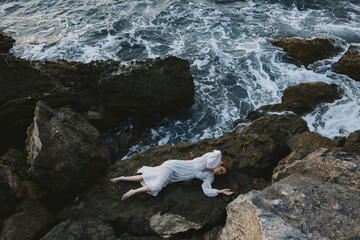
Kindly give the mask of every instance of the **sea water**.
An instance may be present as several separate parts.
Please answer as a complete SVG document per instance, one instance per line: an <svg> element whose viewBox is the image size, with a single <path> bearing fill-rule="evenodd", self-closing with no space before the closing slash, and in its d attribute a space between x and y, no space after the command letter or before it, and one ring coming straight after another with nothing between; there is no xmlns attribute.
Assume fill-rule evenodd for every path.
<svg viewBox="0 0 360 240"><path fill-rule="evenodd" d="M344 75L337 74L331 71L333 65L341 56L350 44L360 45L360 0L242 0L125 0L1 0L0 5L0 29L14 37L17 41L15 47L11 50L16 56L31 60L50 60L63 59L86 62L111 59L128 61L135 59L163 57L172 55L189 60L195 84L195 103L191 108L163 118L146 130L140 143L133 146L125 158L154 145L194 141L211 137L219 137L225 132L232 131L232 121L245 117L248 111L266 104L280 103L284 89L294 84L319 81L338 84L344 91L344 97L332 103L320 104L315 111L304 116L310 129L330 138L345 136L360 128L360 82L355 81ZM315 38L334 38L343 49L341 53L329 59L319 61L311 65L306 69L288 56L283 50L271 44L271 40L284 37ZM113 142L122 131L135 127L137 117L133 116L106 134L108 141Z"/></svg>

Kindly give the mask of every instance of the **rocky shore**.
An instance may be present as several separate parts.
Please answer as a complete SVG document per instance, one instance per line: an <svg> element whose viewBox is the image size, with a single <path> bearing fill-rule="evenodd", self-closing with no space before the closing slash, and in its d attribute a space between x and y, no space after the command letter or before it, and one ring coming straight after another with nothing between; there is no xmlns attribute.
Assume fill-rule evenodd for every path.
<svg viewBox="0 0 360 240"><path fill-rule="evenodd" d="M99 130L123 118L118 114L128 114L136 112L171 111L191 106L194 100L194 87L187 62L174 57L137 62L123 67L116 61L82 63L61 61L53 62L29 62L7 54L13 43L12 38L0 33L0 81L6 94L2 95L0 114L4 152L0 158L0 239L163 239L356 239L360 237L360 130L354 132L347 137L332 140L310 131L306 123L301 116L314 110L318 104L335 101L343 96L343 90L338 86L320 82L300 84L286 88L281 103L263 106L249 113L246 118L234 121L234 130L218 138L205 139L198 142L156 146L139 153L128 159L115 162L113 152L104 141ZM120 197L130 189L138 187L138 183L113 183L108 180L114 176L133 175L142 165L155 166L169 159L191 159L218 148L232 166L231 173L224 177L218 177L212 185L216 188L231 188L236 192L231 196L206 197L202 192L200 182L196 180L169 185L155 197L145 194L137 195L128 201L122 202ZM11 142L5 137L7 131L19 132ZM26 143L23 148L14 148L16 141ZM319 41L314 45L325 44L325 53L330 41ZM311 64L310 59L303 64Z"/></svg>

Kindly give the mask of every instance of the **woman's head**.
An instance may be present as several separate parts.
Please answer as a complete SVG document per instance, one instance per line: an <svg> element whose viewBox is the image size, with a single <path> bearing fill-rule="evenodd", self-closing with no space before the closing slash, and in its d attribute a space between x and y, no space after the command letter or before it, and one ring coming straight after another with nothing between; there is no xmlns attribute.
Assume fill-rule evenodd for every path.
<svg viewBox="0 0 360 240"><path fill-rule="evenodd" d="M224 175L226 174L231 170L229 165L226 160L222 159L220 165L217 166L214 170L214 174L217 175Z"/></svg>

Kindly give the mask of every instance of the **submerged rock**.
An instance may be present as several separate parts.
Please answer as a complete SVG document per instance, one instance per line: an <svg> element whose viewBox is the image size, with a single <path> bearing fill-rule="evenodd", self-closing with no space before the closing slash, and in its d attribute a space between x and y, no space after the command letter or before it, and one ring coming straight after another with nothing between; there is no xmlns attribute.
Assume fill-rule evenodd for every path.
<svg viewBox="0 0 360 240"><path fill-rule="evenodd" d="M272 43L274 45L282 48L291 56L295 58L299 61L306 67L310 64L323 59L329 58L339 53L341 49L338 45L334 39L326 39L318 38L310 39L290 38L285 39L281 39L273 40Z"/></svg>
<svg viewBox="0 0 360 240"><path fill-rule="evenodd" d="M317 179L332 183L351 186L360 190L360 157L349 153L335 150L331 150L324 148L320 148L311 152L297 151L293 152L288 156L280 161L278 165L274 170L273 178L273 183L281 180L292 174L300 174Z"/></svg>
<svg viewBox="0 0 360 240"><path fill-rule="evenodd" d="M359 188L325 182L300 175L292 175L284 179L261 191L252 191L245 195L241 195L227 206L227 218L225 227L223 228L219 239L333 239L356 239L360 234L360 208L359 204L360 200L360 192Z"/></svg>
<svg viewBox="0 0 360 240"><path fill-rule="evenodd" d="M357 81L360 81L360 46L351 45L345 53L340 59L333 67L333 71L337 73L344 74L352 78Z"/></svg>
<svg viewBox="0 0 360 240"><path fill-rule="evenodd" d="M44 232L48 231L52 224L54 224L55 219L48 211L39 201L35 200L27 200L21 204L19 211L14 214L4 222L0 238L5 240L9 239L14 240L29 240L36 239Z"/></svg>
<svg viewBox="0 0 360 240"><path fill-rule="evenodd" d="M43 102L39 101L36 106L34 122L28 129L27 150L27 160L30 166L29 171L30 177L46 189L61 202L61 199L67 199L85 187L99 177L111 162L109 150L98 130L92 126L80 115L67 108L56 109L52 109Z"/></svg>
<svg viewBox="0 0 360 240"><path fill-rule="evenodd" d="M111 226L98 220L94 219L85 219L77 220L73 219L69 219L64 221L57 225L48 232L45 236L40 239L43 240L61 240L66 239L70 240L71 239L75 240L77 239L96 240L100 239L113 240L117 240L115 233Z"/></svg>

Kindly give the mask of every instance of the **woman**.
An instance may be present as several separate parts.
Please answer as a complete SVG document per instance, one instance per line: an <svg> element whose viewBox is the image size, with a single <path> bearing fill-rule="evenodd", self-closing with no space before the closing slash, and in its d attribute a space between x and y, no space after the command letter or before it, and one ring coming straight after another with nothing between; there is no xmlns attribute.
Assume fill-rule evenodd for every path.
<svg viewBox="0 0 360 240"><path fill-rule="evenodd" d="M142 187L130 190L122 196L122 201L123 201L134 195L142 192L146 192L154 196L158 194L160 190L168 184L197 178L203 180L202 187L204 194L210 197L214 197L220 194L230 195L234 193L229 189L224 189L220 190L211 188L211 184L214 179L214 175L225 175L230 170L229 166L225 160L221 160L221 153L218 149L211 152L207 153L200 157L190 160L168 160L159 166L153 167L144 166L139 169L137 173L141 173L142 175L129 176L125 177L123 176L111 179L111 181L115 183L121 181L131 181L140 182Z"/></svg>

